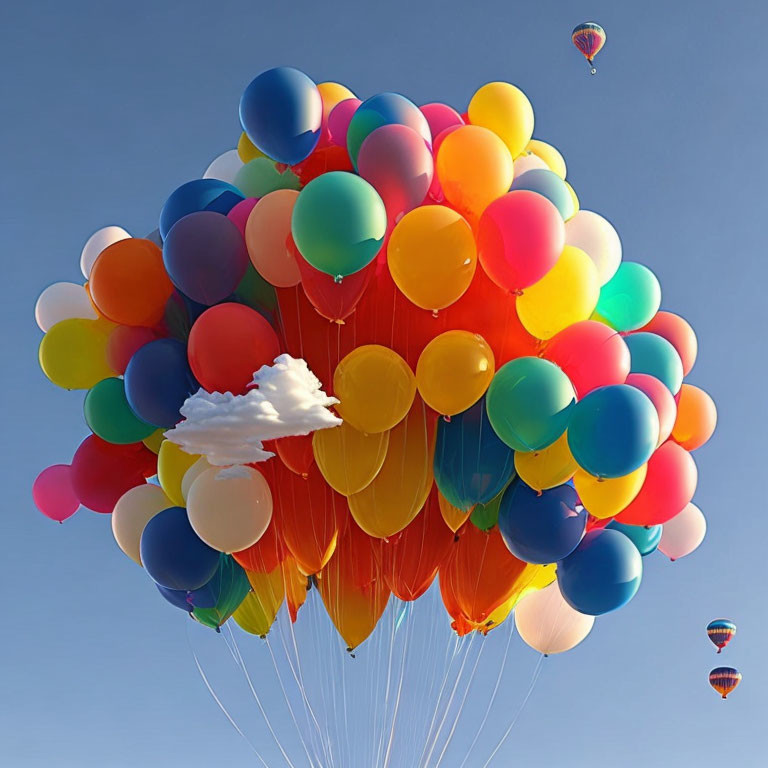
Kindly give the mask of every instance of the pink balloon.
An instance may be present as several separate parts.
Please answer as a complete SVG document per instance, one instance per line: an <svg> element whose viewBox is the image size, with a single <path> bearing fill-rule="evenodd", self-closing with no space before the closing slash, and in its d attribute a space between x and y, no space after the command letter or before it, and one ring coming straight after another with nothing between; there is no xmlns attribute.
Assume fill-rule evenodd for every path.
<svg viewBox="0 0 768 768"><path fill-rule="evenodd" d="M227 216L237 227L244 238L245 232L246 224L251 212L259 200L259 198L247 198L236 204L229 212Z"/></svg>
<svg viewBox="0 0 768 768"><path fill-rule="evenodd" d="M335 145L345 147L347 146L347 133L350 122L355 112L362 102L358 98L342 100L332 109L328 117L328 129L330 136L330 142Z"/></svg>
<svg viewBox="0 0 768 768"><path fill-rule="evenodd" d="M441 103L431 103L422 106L420 109L426 119L433 137L437 137L441 132L450 127L456 127L464 125L464 121L458 112L448 105Z"/></svg>
<svg viewBox="0 0 768 768"><path fill-rule="evenodd" d="M359 175L376 189L385 205L390 227L405 214L417 207L424 201L433 179L434 165L431 153L422 136L408 126L391 124L380 127L367 136L360 148L357 162Z"/></svg>
<svg viewBox="0 0 768 768"><path fill-rule="evenodd" d="M675 422L677 411L675 399L668 387L655 377L647 374L631 373L626 379L625 383L641 390L652 402L658 414L660 428L658 445L662 444L669 438Z"/></svg>
<svg viewBox="0 0 768 768"><path fill-rule="evenodd" d="M546 345L543 356L560 367L569 377L580 399L597 387L624 383L630 371L630 352L624 340L620 334L601 322L586 320L575 323L556 334Z"/></svg>
<svg viewBox="0 0 768 768"><path fill-rule="evenodd" d="M702 542L706 533L706 520L696 505L690 503L674 517L663 525L661 538L658 549L673 561L692 553Z"/></svg>
<svg viewBox="0 0 768 768"><path fill-rule="evenodd" d="M448 135L460 127L462 123L450 125L438 134L433 133L433 139L432 150L433 162L436 162L438 152L442 143ZM429 191L428 196L430 200L424 202L442 202L444 198L443 190L436 173L435 173L432 180Z"/></svg>
<svg viewBox="0 0 768 768"><path fill-rule="evenodd" d="M565 230L563 220L557 208L544 196L528 190L514 190L493 201L485 210L480 219L478 229L478 252L480 261L485 271L497 285L513 293L528 287L542 278L557 262L565 243Z"/></svg>
<svg viewBox="0 0 768 768"><path fill-rule="evenodd" d="M50 466L39 474L34 482L32 492L34 502L39 511L47 517L60 523L73 515L81 505L73 489L70 465L59 464Z"/></svg>

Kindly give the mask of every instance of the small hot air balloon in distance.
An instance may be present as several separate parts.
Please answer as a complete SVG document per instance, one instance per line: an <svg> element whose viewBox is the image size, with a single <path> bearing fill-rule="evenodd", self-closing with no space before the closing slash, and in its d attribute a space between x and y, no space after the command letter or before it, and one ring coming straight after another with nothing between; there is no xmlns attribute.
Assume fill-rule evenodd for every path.
<svg viewBox="0 0 768 768"><path fill-rule="evenodd" d="M712 688L721 694L722 698L726 699L728 695L738 686L741 681L742 677L741 673L736 669L732 667L717 667L710 672L709 677L709 682Z"/></svg>
<svg viewBox="0 0 768 768"><path fill-rule="evenodd" d="M736 626L734 622L726 619L716 619L709 623L707 627L707 633L710 640L718 649L717 653L721 653L722 649L729 643L734 636L736 631Z"/></svg>
<svg viewBox="0 0 768 768"><path fill-rule="evenodd" d="M576 47L584 56L590 65L592 75L596 74L596 69L593 62L594 58L604 45L606 41L606 34L603 28L598 24L594 22L586 22L576 26L572 32L572 42Z"/></svg>

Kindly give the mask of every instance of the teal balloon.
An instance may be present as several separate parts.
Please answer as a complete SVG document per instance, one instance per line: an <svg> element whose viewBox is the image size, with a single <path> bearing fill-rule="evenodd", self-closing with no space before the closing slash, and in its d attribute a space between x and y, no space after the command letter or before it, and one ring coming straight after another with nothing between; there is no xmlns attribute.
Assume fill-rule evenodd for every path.
<svg viewBox="0 0 768 768"><path fill-rule="evenodd" d="M125 394L124 380L117 378L107 378L97 383L87 394L84 404L84 413L86 422L93 433L107 442L115 444L128 444L140 442L156 431L156 427L138 418L130 407Z"/></svg>
<svg viewBox="0 0 768 768"><path fill-rule="evenodd" d="M252 160L242 166L238 171L233 182L235 187L240 190L245 197L254 198L260 198L274 191L284 189L299 190L300 186L299 179L290 169L280 172L277 168L274 161L265 157L260 157Z"/></svg>
<svg viewBox="0 0 768 768"><path fill-rule="evenodd" d="M383 244L387 223L385 206L374 187L363 179L351 173L337 171L323 174L306 185L297 198L292 215L292 233L295 243L304 259L313 267L337 279L358 272L373 260Z"/></svg>
<svg viewBox="0 0 768 768"><path fill-rule="evenodd" d="M624 384L601 387L590 392L575 406L568 428L568 445L573 457L581 468L593 476L607 478L621 477L634 471L647 462L657 445L659 434L659 423L658 414L651 400L637 388Z"/></svg>
<svg viewBox="0 0 768 768"><path fill-rule="evenodd" d="M681 358L672 344L666 339L654 333L647 332L626 335L625 340L630 352L631 360L630 373L648 374L662 381L674 396L678 393L682 385L684 373Z"/></svg>
<svg viewBox="0 0 768 768"><path fill-rule="evenodd" d="M658 280L652 271L643 265L632 262L622 262L613 277L601 288L599 300L595 312L615 329L622 332L637 330L649 322L659 309L661 298L661 290Z"/></svg>
<svg viewBox="0 0 768 768"><path fill-rule="evenodd" d="M637 548L641 556L646 556L654 552L657 548L662 536L662 525L646 526L639 526L623 524L614 520L610 522L607 528L618 530L630 539Z"/></svg>
<svg viewBox="0 0 768 768"><path fill-rule="evenodd" d="M222 555L217 571L209 583L195 592L189 593L193 604L197 595L202 598L199 602L210 607L195 607L192 614L195 619L206 626L218 630L221 625L227 621L244 600L250 590L250 585L246 573L230 555Z"/></svg>
<svg viewBox="0 0 768 768"><path fill-rule="evenodd" d="M557 208L564 220L570 219L576 212L573 198L564 181L553 171L545 169L533 169L523 173L513 181L510 190L527 190L535 192L549 199Z"/></svg>
<svg viewBox="0 0 768 768"><path fill-rule="evenodd" d="M539 450L551 444L565 432L576 400L574 389L566 374L552 362L536 357L521 357L507 363L497 371L487 392L486 405L489 419L494 430L502 441L516 451L527 452Z"/></svg>

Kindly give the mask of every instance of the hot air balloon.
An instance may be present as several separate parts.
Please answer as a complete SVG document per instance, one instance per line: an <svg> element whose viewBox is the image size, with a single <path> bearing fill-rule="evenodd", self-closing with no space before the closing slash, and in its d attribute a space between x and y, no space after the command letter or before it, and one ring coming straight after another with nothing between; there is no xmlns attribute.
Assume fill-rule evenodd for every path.
<svg viewBox="0 0 768 768"><path fill-rule="evenodd" d="M734 636L736 631L736 626L734 622L726 619L716 619L709 623L707 627L707 633L710 640L718 649L717 653L720 653L725 646L729 643Z"/></svg>
<svg viewBox="0 0 768 768"><path fill-rule="evenodd" d="M606 41L606 34L603 28L595 22L586 22L576 26L572 32L572 42L588 61L591 67L591 74L594 75L597 71L593 63L593 59L602 48Z"/></svg>
<svg viewBox="0 0 768 768"><path fill-rule="evenodd" d="M738 686L741 681L742 677L741 673L736 669L732 667L717 667L710 672L709 676L709 680L711 687L721 694L723 699Z"/></svg>

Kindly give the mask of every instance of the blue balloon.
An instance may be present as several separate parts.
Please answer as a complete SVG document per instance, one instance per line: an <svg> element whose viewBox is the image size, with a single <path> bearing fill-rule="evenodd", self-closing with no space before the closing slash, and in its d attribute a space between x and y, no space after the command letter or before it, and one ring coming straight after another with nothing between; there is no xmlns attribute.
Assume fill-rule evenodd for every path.
<svg viewBox="0 0 768 768"><path fill-rule="evenodd" d="M190 213L178 220L170 229L163 245L163 260L166 271L177 289L194 302L208 306L221 302L234 292L243 277L250 262L243 238L237 226L223 214L208 211Z"/></svg>
<svg viewBox="0 0 768 768"><path fill-rule="evenodd" d="M604 529L588 532L575 551L557 564L557 580L563 597L574 609L583 614L597 616L620 608L632 599L638 590L642 576L642 559L637 548L627 536L617 530Z"/></svg>
<svg viewBox="0 0 768 768"><path fill-rule="evenodd" d="M179 186L167 199L161 211L159 223L159 232L164 241L171 228L178 220L191 213L202 211L211 211L223 214L227 214L235 205L245 199L243 194L234 186L225 182L214 179L197 179Z"/></svg>
<svg viewBox="0 0 768 768"><path fill-rule="evenodd" d="M490 502L508 483L514 474L514 451L498 438L491 425L486 412L485 397L465 411L451 417L450 421L443 418L439 420L438 424L434 464L435 481L441 493L453 506L468 511L474 504Z"/></svg>
<svg viewBox="0 0 768 768"><path fill-rule="evenodd" d="M618 530L630 539L643 557L648 555L656 550L661 539L662 531L662 525L646 526L640 526L623 524L614 520L610 522L607 528Z"/></svg>
<svg viewBox="0 0 768 768"><path fill-rule="evenodd" d="M663 382L674 395L678 393L682 385L684 375L681 359L673 345L666 339L654 333L646 332L628 334L624 339L629 349L631 358L630 372L651 375Z"/></svg>
<svg viewBox="0 0 768 768"><path fill-rule="evenodd" d="M651 400L637 388L627 385L610 385L593 390L574 406L567 432L569 449L579 466L594 476L608 478L620 477L629 474L647 462L657 445L659 434L658 414Z"/></svg>
<svg viewBox="0 0 768 768"><path fill-rule="evenodd" d="M188 599L189 593L184 590L175 590L164 587L156 583L155 585L162 596L172 605L188 613L192 612L193 608Z"/></svg>
<svg viewBox="0 0 768 768"><path fill-rule="evenodd" d="M527 190L535 192L549 199L557 208L564 220L570 219L576 212L572 196L563 179L551 170L545 169L533 169L523 173L513 181L510 190Z"/></svg>
<svg viewBox="0 0 768 768"><path fill-rule="evenodd" d="M579 505L576 491L568 485L562 485L539 493L518 479L506 491L502 497L498 521L499 529L506 546L515 557L526 562L536 564L548 564L564 559L576 548L584 536L587 520L587 514L583 506Z"/></svg>
<svg viewBox="0 0 768 768"><path fill-rule="evenodd" d="M140 540L141 562L152 579L158 584L168 589L188 591L196 590L208 583L213 577L219 565L220 553L207 545L199 538L190 525L185 507L171 507L152 517L145 527Z"/></svg>
<svg viewBox="0 0 768 768"><path fill-rule="evenodd" d="M263 72L248 85L240 100L239 111L241 124L251 142L271 159L289 165L295 165L309 156L319 142L322 119L322 98L314 82L304 73L294 68L278 67Z"/></svg>
<svg viewBox="0 0 768 768"><path fill-rule="evenodd" d="M131 408L140 419L158 427L173 427L181 418L180 409L186 399L200 388L188 365L186 346L181 340L164 338L146 344L134 353L127 366L124 377L126 397Z"/></svg>

